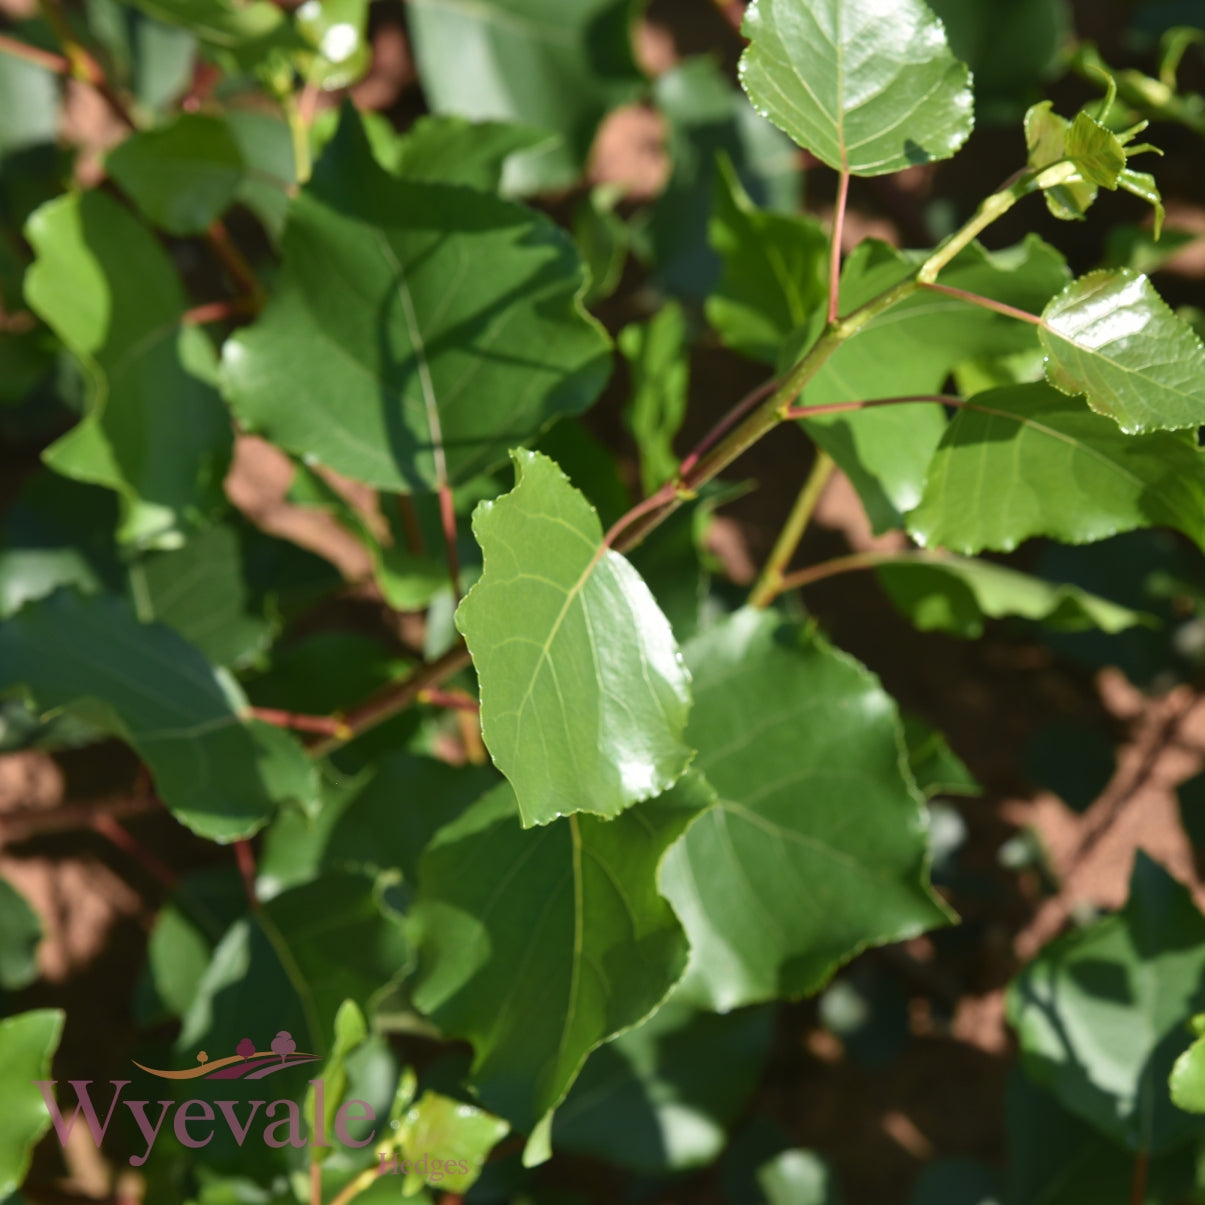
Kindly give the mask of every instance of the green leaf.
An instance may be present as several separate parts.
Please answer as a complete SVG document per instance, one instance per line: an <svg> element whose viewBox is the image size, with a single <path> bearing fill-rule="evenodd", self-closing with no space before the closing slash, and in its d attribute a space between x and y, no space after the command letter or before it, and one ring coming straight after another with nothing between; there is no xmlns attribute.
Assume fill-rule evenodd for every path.
<svg viewBox="0 0 1205 1205"><path fill-rule="evenodd" d="M173 628L215 664L242 668L262 656L280 631L286 617L335 589L342 581L330 563L293 544L267 535L237 515L199 531L181 549L147 554L129 563L129 596L141 622L161 622Z"/></svg>
<svg viewBox="0 0 1205 1205"><path fill-rule="evenodd" d="M348 1080L346 1062L349 1055L368 1038L368 1028L363 1013L353 999L345 999L339 1006L334 1022L334 1041L321 1072L323 1088L323 1116L321 1120L322 1134L333 1135L336 1115L345 1098ZM317 1100L312 1083L305 1096L305 1116L312 1133L317 1131L316 1118ZM312 1158L318 1162L324 1162L333 1152L333 1146L315 1147Z"/></svg>
<svg viewBox="0 0 1205 1205"><path fill-rule="evenodd" d="M886 558L876 564L876 573L888 596L920 631L940 630L973 640L983 634L985 619L1015 616L1044 623L1055 630L1078 631L1096 628L1112 634L1144 622L1143 615L1070 585L1059 585L986 561L943 556L927 557L903 553L896 558Z"/></svg>
<svg viewBox="0 0 1205 1205"><path fill-rule="evenodd" d="M1028 166L1039 171L1068 159L1067 144L1072 124L1053 110L1053 102L1047 100L1034 105L1025 113L1024 124L1028 155ZM1080 220L1096 199L1098 188L1092 181L1077 177L1043 190L1047 206L1053 216L1062 220Z"/></svg>
<svg viewBox="0 0 1205 1205"><path fill-rule="evenodd" d="M161 799L183 824L207 839L225 842L250 835L265 823L278 802L293 800L309 803L316 794L314 770L301 747L289 733L240 717L246 703L238 686L170 628L138 623L122 601L109 596L82 597L64 589L27 607L0 625L0 690L24 684L42 711L66 708L128 742L148 764Z"/></svg>
<svg viewBox="0 0 1205 1205"><path fill-rule="evenodd" d="M692 299L705 299L720 274L720 261L706 240L714 202L717 165L722 156L730 161L742 185L756 204L784 214L798 211L802 198L802 174L798 169L798 152L790 140L754 110L745 95L733 85L711 56L688 59L658 77L653 86L654 101L668 123L668 149L672 165L671 177L654 205L645 236L637 246L653 260L657 282L672 293Z"/></svg>
<svg viewBox="0 0 1205 1205"><path fill-rule="evenodd" d="M0 1198L6 1197L21 1185L28 1170L32 1149L50 1126L51 1119L41 1094L33 1081L50 1079L52 1058L60 1040L65 1014L59 1009L43 1009L22 1013L0 1021L0 1093L4 1101L5 1126L0 1135Z"/></svg>
<svg viewBox="0 0 1205 1205"><path fill-rule="evenodd" d="M398 917L384 908L371 881L361 875L337 873L319 876L264 903L256 913L237 920L220 940L183 1023L176 1049L190 1055L197 1047L232 1054L241 1038L249 1035L260 1050L267 1050L273 1033L282 1028L292 1033L299 1051L324 1055L331 1049L330 1036L336 1032L336 1016L349 998L367 1014L405 972L412 956Z"/></svg>
<svg viewBox="0 0 1205 1205"><path fill-rule="evenodd" d="M291 26L286 12L267 0L248 0L240 3L235 0L130 0L143 12L166 25L186 30L207 46L231 58L241 69L265 68L274 55L305 49L307 45Z"/></svg>
<svg viewBox="0 0 1205 1205"><path fill-rule="evenodd" d="M867 670L820 639L781 622L773 613L744 609L696 638L685 650L695 681L696 702L687 734L699 750L697 765L719 796L666 856L660 883L687 931L692 953L684 987L687 999L719 1011L780 996L797 997L819 990L839 965L867 946L900 939L949 921L949 915L928 888L926 828L919 795L905 769L902 737L894 704Z"/></svg>
<svg viewBox="0 0 1205 1205"><path fill-rule="evenodd" d="M1013 121L1040 84L1063 71L1063 48L1073 28L1066 0L930 0L930 5L945 26L950 49L973 73L976 115L981 120Z"/></svg>
<svg viewBox="0 0 1205 1205"><path fill-rule="evenodd" d="M746 1108L763 1074L773 1032L773 1009L760 1007L719 1016L695 1010L670 998L649 1020L594 1051L554 1118L553 1148L583 1154L654 1176L712 1162L724 1149L728 1128Z"/></svg>
<svg viewBox="0 0 1205 1205"><path fill-rule="evenodd" d="M1122 912L1052 941L1014 980L1008 992L1008 1016L1020 1039L1023 1066L1031 1077L1051 1091L1066 1108L1130 1150L1163 1154L1202 1135L1202 1122L1174 1107L1165 1086L1175 1060L1190 1042L1184 1019L1205 1008L1205 921L1186 890L1140 850L1136 854L1129 898Z"/></svg>
<svg viewBox="0 0 1205 1205"><path fill-rule="evenodd" d="M83 363L90 382L90 407L85 419L43 453L46 464L64 475L110 488L122 497L123 517L119 535L122 542L171 546L180 542L183 530L223 504L222 484L232 445L229 419L208 379L213 369L213 348L200 328L180 326L187 301L173 265L152 236L136 219L103 192L93 191L61 197L41 207L30 219L25 231L38 256L26 275L26 300Z"/></svg>
<svg viewBox="0 0 1205 1205"><path fill-rule="evenodd" d="M366 73L371 63L372 52L367 36L368 0L307 0L295 12L296 29L318 50L317 54L300 56L301 69L307 83L328 90L347 88Z"/></svg>
<svg viewBox="0 0 1205 1205"><path fill-rule="evenodd" d="M955 795L974 796L982 793L982 788L958 756L951 750L944 734L916 716L906 712L901 715L909 768L918 788L927 800L935 795Z"/></svg>
<svg viewBox="0 0 1205 1205"><path fill-rule="evenodd" d="M968 70L949 51L941 23L921 0L899 0L886 10L878 0L755 0L746 12L743 32L751 41L740 62L740 79L756 108L797 142L833 168L859 175L879 175L952 156L971 134L973 101Z"/></svg>
<svg viewBox="0 0 1205 1205"><path fill-rule="evenodd" d="M1043 311L1040 337L1047 356L1047 379L1065 393L1086 395L1090 407L1110 417L1127 433L1194 428L1205 422L1205 347L1192 328L1175 316L1146 277L1124 270L1091 272L1068 285Z"/></svg>
<svg viewBox="0 0 1205 1205"><path fill-rule="evenodd" d="M38 976L37 949L42 937L42 925L37 915L20 892L0 876L0 989L15 991L31 984Z"/></svg>
<svg viewBox="0 0 1205 1205"><path fill-rule="evenodd" d="M248 109L226 111L224 120L237 145L244 170L236 191L235 200L249 209L257 216L274 242L278 241L284 229L292 192L296 183L296 164L292 136L286 123L274 114Z"/></svg>
<svg viewBox="0 0 1205 1205"><path fill-rule="evenodd" d="M462 185L483 191L512 195L515 191L510 178L515 174L510 165L521 160L524 153L555 144L557 140L546 132L507 122L470 120L447 114L421 116L401 138L395 139L384 158L378 150L378 158L391 172L408 180Z"/></svg>
<svg viewBox="0 0 1205 1205"><path fill-rule="evenodd" d="M355 111L348 108L311 181L294 202L283 240L284 265L280 285L261 318L226 342L223 360L224 390L241 421L291 451L363 482L398 491L433 491L444 476L457 485L496 463L509 448L533 438L556 414L581 412L595 399L608 374L607 340L577 302L585 274L568 239L547 220L516 205L463 188L393 179L375 163Z"/></svg>
<svg viewBox="0 0 1205 1205"><path fill-rule="evenodd" d="M621 186L603 183L590 190L575 209L571 227L575 242L589 270L590 284L582 303L590 307L611 296L620 284L631 240L628 225L614 208L622 197Z"/></svg>
<svg viewBox="0 0 1205 1205"><path fill-rule="evenodd" d="M635 98L644 80L633 62L629 32L631 5L625 0L447 0L414 0L407 11L407 22L426 101L435 113L512 122L560 134L561 146L524 156L514 167L514 179L520 191L565 187L577 178L602 117L613 108Z"/></svg>
<svg viewBox="0 0 1205 1205"><path fill-rule="evenodd" d="M635 438L640 458L642 488L646 494L654 492L677 473L679 462L673 448L673 440L680 429L686 413L689 383L689 335L685 313L677 302L670 300L647 323L632 323L620 331L616 344L630 365L631 395L624 413L625 424Z"/></svg>
<svg viewBox="0 0 1205 1205"><path fill-rule="evenodd" d="M807 405L827 405L858 400L937 393L958 362L977 357L996 357L1038 349L1034 330L1005 316L937 294L923 292L889 310L841 346L809 383L800 400ZM946 424L939 405L926 403L823 415L805 421L805 429L850 478L863 501L876 533L904 525L902 516L919 502L928 467ZM1056 250L1032 235L1013 247L993 254L974 244L958 256L943 274L944 282L1031 311L1039 310L1069 279L1064 259ZM906 277L915 267L915 258L868 239L853 252L842 271L840 310L846 314ZM808 346L818 334L825 315L820 313L809 331L801 332Z"/></svg>
<svg viewBox="0 0 1205 1205"><path fill-rule="evenodd" d="M576 816L531 832L520 827L513 791L504 783L437 834L420 868L420 897L413 913L421 956L414 1003L449 1035L468 1039L474 1046L473 1082L484 1104L526 1133L560 1103L590 1050L647 1017L663 1000L686 964L686 940L675 916L656 888L656 871L665 850L706 801L706 785L689 778L672 791L610 821Z"/></svg>
<svg viewBox="0 0 1205 1205"><path fill-rule="evenodd" d="M490 1150L508 1133L510 1127L506 1122L477 1107L432 1091L427 1092L401 1116L400 1141L403 1157L421 1166L403 1179L403 1193L409 1195L426 1184L431 1184L447 1194L463 1194L477 1181ZM438 1160L432 1159L431 1152L438 1152ZM458 1170L462 1160L467 1170ZM435 1166L436 1162L442 1163L442 1169Z"/></svg>
<svg viewBox="0 0 1205 1205"><path fill-rule="evenodd" d="M644 582L623 557L606 547L597 514L551 461L538 453L514 452L516 484L512 492L475 510L473 530L486 558L484 573L457 610L457 625L468 643L480 681L483 737L494 761L514 786L524 827L582 811L610 817L667 789L681 776L692 756L683 734L690 705L689 680L671 630Z"/></svg>
<svg viewBox="0 0 1205 1205"><path fill-rule="evenodd" d="M45 469L31 475L0 521L0 618L11 616L29 601L47 596L60 586L73 586L85 593L121 590L123 576L113 539L118 520L117 500L111 492L67 479Z"/></svg>
<svg viewBox="0 0 1205 1205"><path fill-rule="evenodd" d="M1065 153L1075 164L1081 175L1091 183L1115 190L1126 163L1126 152L1117 135L1081 109L1071 124L1066 137Z"/></svg>
<svg viewBox="0 0 1205 1205"><path fill-rule="evenodd" d="M827 260L829 240L817 222L809 217L764 212L753 205L727 158L721 155L716 176L716 202L708 230L708 241L724 262L720 280L706 302L706 318L727 346L750 358L772 364L778 363L786 338L807 322L827 298Z"/></svg>
<svg viewBox="0 0 1205 1205"><path fill-rule="evenodd" d="M172 234L184 236L203 233L235 201L245 173L242 151L226 122L218 117L197 113L183 113L163 127L138 133L119 144L107 157L106 164L115 182L131 197L148 220Z"/></svg>
<svg viewBox="0 0 1205 1205"><path fill-rule="evenodd" d="M1151 205L1154 211L1154 237L1157 241L1161 234L1165 217L1165 210L1160 191L1153 175L1127 168L1120 173L1118 181L1119 187Z"/></svg>
<svg viewBox="0 0 1205 1205"><path fill-rule="evenodd" d="M1179 529L1200 545L1205 539L1205 483L1194 437L1163 432L1128 438L1112 422L1089 411L1079 399L1071 399L1040 383L991 390L970 400L950 424L933 459L919 506L908 517L908 531L923 545L969 554L987 549L1009 551L1031 536L1043 535L1069 543L1087 543L1136 528L1163 525Z"/></svg>
<svg viewBox="0 0 1205 1205"><path fill-rule="evenodd" d="M1007 1171L1005 1201L1010 1205L1134 1205L1131 1187L1135 1172L1135 1154L1107 1138L1101 1130L1064 1109L1055 1097L1033 1084L1021 1071L1011 1069L1005 1099L1009 1157ZM1197 1151L1190 1145L1150 1159L1143 1205L1173 1205L1191 1199L1197 1180Z"/></svg>
<svg viewBox="0 0 1205 1205"><path fill-rule="evenodd" d="M60 100L60 83L53 73L24 59L6 53L0 60L0 160L9 153L37 145L55 142L58 135Z"/></svg>

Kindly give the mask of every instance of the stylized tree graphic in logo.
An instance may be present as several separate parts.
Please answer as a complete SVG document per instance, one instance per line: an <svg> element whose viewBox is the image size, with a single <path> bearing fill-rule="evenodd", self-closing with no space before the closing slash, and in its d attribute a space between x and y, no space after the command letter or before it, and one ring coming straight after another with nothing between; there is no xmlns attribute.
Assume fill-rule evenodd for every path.
<svg viewBox="0 0 1205 1205"><path fill-rule="evenodd" d="M211 1063L208 1053L201 1050L196 1056L197 1066L184 1070L171 1070L150 1068L136 1062L135 1066L160 1078L182 1080L199 1078L225 1080L240 1079L258 1080L295 1064L317 1061L320 1056L297 1052L297 1045L289 1030L278 1031L270 1046L270 1051L257 1051L254 1040L246 1036L238 1042L235 1053L215 1060Z"/></svg>
<svg viewBox="0 0 1205 1205"><path fill-rule="evenodd" d="M280 1055L282 1064L288 1056L296 1051L296 1044L290 1033L285 1030L280 1030L271 1044L272 1052Z"/></svg>

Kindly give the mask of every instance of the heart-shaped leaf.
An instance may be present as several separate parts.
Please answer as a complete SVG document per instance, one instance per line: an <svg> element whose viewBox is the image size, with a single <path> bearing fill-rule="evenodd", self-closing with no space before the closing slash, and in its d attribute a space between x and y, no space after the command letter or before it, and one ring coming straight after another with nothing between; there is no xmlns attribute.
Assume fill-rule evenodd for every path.
<svg viewBox="0 0 1205 1205"><path fill-rule="evenodd" d="M743 32L751 41L740 62L740 79L756 108L800 144L832 167L859 175L879 175L952 156L968 138L973 125L973 102L968 69L950 53L942 24L922 0L755 0L746 11Z"/></svg>
<svg viewBox="0 0 1205 1205"><path fill-rule="evenodd" d="M469 646L479 678L483 737L494 761L514 786L523 825L541 824L580 810L610 817L669 788L685 770L692 753L683 736L690 704L689 680L671 630L646 585L626 559L605 546L599 516L551 460L538 453L515 452L516 484L512 492L475 510L473 528L485 558L483 575L458 608L456 621Z"/></svg>
<svg viewBox="0 0 1205 1205"><path fill-rule="evenodd" d="M447 1033L473 1042L473 1081L485 1105L528 1132L562 1100L590 1050L651 1014L680 976L688 953L680 924L656 887L657 868L667 847L711 796L705 785L690 777L669 793L609 821L578 816L529 832L519 825L513 790L504 783L438 833L420 865L420 894L414 912L420 960L414 1003Z"/></svg>
<svg viewBox="0 0 1205 1205"><path fill-rule="evenodd" d="M896 940L948 922L949 915L927 886L927 836L919 795L904 767L903 744L896 707L871 674L851 658L768 612L745 609L693 640L685 652L695 677L696 702L688 732L699 749L698 765L719 798L668 852L660 880L691 941L691 960L683 988L685 998L720 1011L781 996L796 997L819 990L839 965L870 944Z"/></svg>
<svg viewBox="0 0 1205 1205"><path fill-rule="evenodd" d="M609 363L606 335L581 309L576 297L584 287L584 270L570 241L550 221L514 204L469 189L394 178L376 164L355 111L347 109L309 184L295 200L283 239L284 268L272 301L258 321L227 342L223 359L224 389L241 421L293 452L363 482L398 491L425 491L466 481L503 458L507 450L535 437L555 415L586 409L606 381Z"/></svg>
<svg viewBox="0 0 1205 1205"><path fill-rule="evenodd" d="M1086 395L1092 409L1109 416L1127 433L1194 428L1205 423L1205 347L1197 334L1171 311L1146 277L1126 269L1093 272L1069 284L1045 309L1039 334L1047 356L1047 379L1065 393Z"/></svg>

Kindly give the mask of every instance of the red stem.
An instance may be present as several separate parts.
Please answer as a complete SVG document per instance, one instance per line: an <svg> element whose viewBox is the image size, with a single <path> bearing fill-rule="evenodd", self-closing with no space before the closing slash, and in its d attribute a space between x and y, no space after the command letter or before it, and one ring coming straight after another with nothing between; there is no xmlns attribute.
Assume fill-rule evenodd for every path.
<svg viewBox="0 0 1205 1205"><path fill-rule="evenodd" d="M301 714L278 709L255 707L249 707L246 712L247 716L278 727L298 731L338 737L345 739L351 734L345 721L337 716L320 716Z"/></svg>
<svg viewBox="0 0 1205 1205"><path fill-rule="evenodd" d="M943 294L974 305L1000 313L1006 316L1038 326L1043 326L1043 319L1039 316L987 297L951 286L936 283L922 282L921 287L927 290Z"/></svg>
<svg viewBox="0 0 1205 1205"><path fill-rule="evenodd" d="M1131 1205L1145 1205L1149 1165L1149 1155L1147 1151L1143 1150L1136 1155L1130 1201Z"/></svg>
<svg viewBox="0 0 1205 1205"><path fill-rule="evenodd" d="M246 293L245 304L249 304L252 313L258 312L264 303L265 293L263 287L251 266L231 238L223 222L219 218L210 225L206 233L209 243L230 276Z"/></svg>
<svg viewBox="0 0 1205 1205"><path fill-rule="evenodd" d="M445 479L440 483L438 492L440 512L448 567L455 600L458 606L461 596L460 571L457 544L457 526L454 503L451 487Z"/></svg>
<svg viewBox="0 0 1205 1205"><path fill-rule="evenodd" d="M705 435L703 439L682 461L679 470L679 475L682 480L689 482L691 471L707 452L743 418L772 393L779 383L776 378L771 378L754 389L743 398Z"/></svg>
<svg viewBox="0 0 1205 1205"><path fill-rule="evenodd" d="M37 65L56 74L67 76L72 74L71 63L66 57L28 44L0 33L0 53L5 53Z"/></svg>
<svg viewBox="0 0 1205 1205"><path fill-rule="evenodd" d="M457 691L444 691L436 689L428 689L420 693L417 698L417 702L446 708L454 710L476 713L480 710L478 701L465 692Z"/></svg>
<svg viewBox="0 0 1205 1205"><path fill-rule="evenodd" d="M409 494L399 494L397 498L398 509L407 546L410 552L417 557L425 557L427 553L426 544L413 500Z"/></svg>
<svg viewBox="0 0 1205 1205"><path fill-rule="evenodd" d="M618 519L606 533L603 543L606 548L614 547L619 536L640 518L657 510L673 501L678 493L674 482L668 482L657 491L643 500Z"/></svg>
<svg viewBox="0 0 1205 1205"><path fill-rule="evenodd" d="M180 320L186 325L200 325L251 316L257 312L258 304L253 297L241 297L232 299L207 303L193 307L185 312Z"/></svg>
<svg viewBox="0 0 1205 1205"><path fill-rule="evenodd" d="M784 411L784 419L804 419L827 413L838 413L884 406L932 402L960 407L977 408L958 397L950 395L922 394L866 400L824 404L812 406L791 407Z"/></svg>
<svg viewBox="0 0 1205 1205"><path fill-rule="evenodd" d="M234 841L234 853L239 872L242 879L247 900L252 911L257 911L259 906L256 888L257 868L253 849L249 841L244 839Z"/></svg>
<svg viewBox="0 0 1205 1205"><path fill-rule="evenodd" d="M118 848L128 855L169 890L174 890L178 883L178 875L135 837L109 813L98 813L91 818L91 827Z"/></svg>
<svg viewBox="0 0 1205 1205"><path fill-rule="evenodd" d="M841 257L841 247L850 180L850 171L844 167L840 172L831 239L830 272L827 321L830 325L838 320L839 292Z"/></svg>

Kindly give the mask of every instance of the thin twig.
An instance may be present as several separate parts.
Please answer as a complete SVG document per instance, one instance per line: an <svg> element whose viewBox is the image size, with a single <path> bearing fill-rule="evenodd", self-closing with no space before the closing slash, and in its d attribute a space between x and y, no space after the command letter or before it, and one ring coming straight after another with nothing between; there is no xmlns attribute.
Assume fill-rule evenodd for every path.
<svg viewBox="0 0 1205 1205"><path fill-rule="evenodd" d="M827 320L831 324L837 321L839 309L839 295L843 229L850 181L850 173L847 167L840 171L831 238L829 286Z"/></svg>
<svg viewBox="0 0 1205 1205"><path fill-rule="evenodd" d="M1143 1149L1136 1154L1130 1197L1130 1205L1145 1205L1149 1165L1149 1153Z"/></svg>
<svg viewBox="0 0 1205 1205"><path fill-rule="evenodd" d="M954 287L935 283L924 283L920 286L926 290L946 295L979 307L994 311L1015 319L1039 326L1044 324L1042 318L1029 312L978 294Z"/></svg>
<svg viewBox="0 0 1205 1205"><path fill-rule="evenodd" d="M393 683L373 697L347 712L343 717L348 733L344 738L332 735L323 737L309 747L310 754L315 758L324 756L346 742L391 718L412 705L423 691L433 688L472 662L464 645L459 643L435 661L419 667L405 678Z"/></svg>
<svg viewBox="0 0 1205 1205"><path fill-rule="evenodd" d="M272 725L276 727L334 737L344 740L350 739L354 734L344 719L337 715L324 716L301 714L275 708L248 707L245 713L250 717Z"/></svg>
<svg viewBox="0 0 1205 1205"><path fill-rule="evenodd" d="M186 311L180 319L184 325L200 325L253 316L258 310L259 306L255 299L248 296L201 304Z"/></svg>
<svg viewBox="0 0 1205 1205"><path fill-rule="evenodd" d="M782 591L785 570L800 543L817 505L835 469L835 463L827 453L820 451L800 491L767 561L749 597L750 605L760 608L768 606Z"/></svg>
<svg viewBox="0 0 1205 1205"><path fill-rule="evenodd" d="M848 572L877 567L889 560L898 559L902 553L861 552L835 558L801 569L783 577L778 584L778 593L785 593L827 578Z"/></svg>
<svg viewBox="0 0 1205 1205"><path fill-rule="evenodd" d="M45 19L63 48L67 64L67 75L91 86L102 97L119 120L131 129L137 129L137 124L125 101L111 85L103 69L95 57L76 40L56 0L41 0L40 8Z"/></svg>
<svg viewBox="0 0 1205 1205"><path fill-rule="evenodd" d="M441 521L447 562L455 603L458 605L462 595L460 577L457 524L454 501L451 487L446 478L439 485L438 495Z"/></svg>
<svg viewBox="0 0 1205 1205"><path fill-rule="evenodd" d="M219 219L213 222L206 231L207 240L230 276L243 290L246 296L244 303L250 307L252 313L258 312L263 306L266 295L264 288L251 266L230 236L223 222Z"/></svg>
<svg viewBox="0 0 1205 1205"><path fill-rule="evenodd" d="M116 817L132 816L159 810L163 805L154 797L140 798L131 796L64 805L49 809L30 809L0 814L0 847L46 833L93 827L98 814Z"/></svg>
<svg viewBox="0 0 1205 1205"><path fill-rule="evenodd" d="M479 702L466 692L457 690L447 691L436 689L427 689L419 693L416 699L418 703L454 710L476 713L480 710Z"/></svg>
<svg viewBox="0 0 1205 1205"><path fill-rule="evenodd" d="M772 393L779 384L778 378L770 378L748 393L709 431L695 448L682 460L679 470L679 476L684 480L688 478L697 463L705 455L743 418Z"/></svg>
<svg viewBox="0 0 1205 1205"><path fill-rule="evenodd" d="M257 871L254 852L249 840L239 839L233 843L236 862L243 884L246 897L250 908L254 913L260 909L256 887Z"/></svg>
<svg viewBox="0 0 1205 1205"><path fill-rule="evenodd" d="M20 58L61 76L72 76L72 65L65 56L36 47L0 33L0 53Z"/></svg>
<svg viewBox="0 0 1205 1205"><path fill-rule="evenodd" d="M425 557L427 553L426 544L413 499L409 494L398 494L397 499L398 511L404 535L409 552L416 557Z"/></svg>
<svg viewBox="0 0 1205 1205"><path fill-rule="evenodd" d="M131 833L111 813L99 812L92 816L91 827L115 846L128 855L170 891L174 891L179 881L179 876Z"/></svg>
<svg viewBox="0 0 1205 1205"><path fill-rule="evenodd" d="M351 1181L331 1200L330 1205L348 1205L357 1196L371 1188L377 1181L379 1176L378 1168L372 1167L362 1172Z"/></svg>

